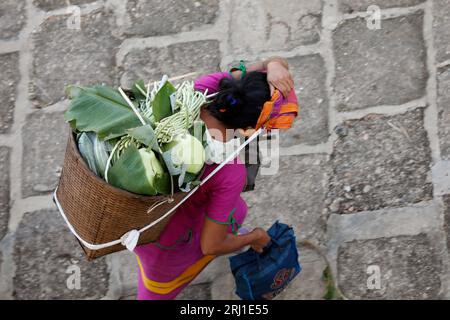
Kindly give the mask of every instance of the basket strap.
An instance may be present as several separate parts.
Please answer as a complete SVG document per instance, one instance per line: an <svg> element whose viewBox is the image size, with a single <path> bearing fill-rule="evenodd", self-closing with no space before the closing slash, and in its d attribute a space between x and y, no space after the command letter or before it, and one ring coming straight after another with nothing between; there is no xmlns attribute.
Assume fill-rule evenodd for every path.
<svg viewBox="0 0 450 320"><path fill-rule="evenodd" d="M139 237L140 234L154 226L166 218L187 200L196 191L211 178L229 162L236 158L242 150L260 135L263 129L259 129L246 141L241 145L217 167L198 185L188 193L188 195L184 198L161 217L144 227L138 230L131 230L125 234L119 239L110 242L99 244L93 244L86 241L77 233L75 229L69 221L57 197L58 186L53 194L53 199L60 213L70 230L79 241L87 248L91 250L99 250L120 244L124 245L129 250L133 252L138 243Z"/></svg>

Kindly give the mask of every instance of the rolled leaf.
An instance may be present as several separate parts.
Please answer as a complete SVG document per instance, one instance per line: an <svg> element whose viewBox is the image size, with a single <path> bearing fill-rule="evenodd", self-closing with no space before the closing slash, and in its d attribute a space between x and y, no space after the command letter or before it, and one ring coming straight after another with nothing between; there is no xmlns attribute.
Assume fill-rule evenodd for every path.
<svg viewBox="0 0 450 320"><path fill-rule="evenodd" d="M95 133L91 132L89 133L88 133L90 137L93 142L94 148L94 152L95 160L97 171L99 176L103 178L109 156L109 151L110 147L108 141L101 141Z"/></svg>
<svg viewBox="0 0 450 320"><path fill-rule="evenodd" d="M143 162L147 159L143 159L140 152L135 146L132 145L128 147L111 168L108 173L108 180L113 186L139 194L146 195L156 195L157 191L154 185L154 181L150 181L148 178L148 174L146 166Z"/></svg>
<svg viewBox="0 0 450 320"><path fill-rule="evenodd" d="M94 143L91 138L88 134L83 132L79 135L78 142L78 148L81 155L92 172L93 172L97 175L99 174L98 173L95 156L94 147Z"/></svg>

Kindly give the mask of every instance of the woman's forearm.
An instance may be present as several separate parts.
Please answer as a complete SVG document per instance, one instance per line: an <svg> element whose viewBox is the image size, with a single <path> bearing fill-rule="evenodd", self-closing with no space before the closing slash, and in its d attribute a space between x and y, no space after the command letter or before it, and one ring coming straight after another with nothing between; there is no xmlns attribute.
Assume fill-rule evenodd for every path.
<svg viewBox="0 0 450 320"><path fill-rule="evenodd" d="M247 72L262 71L266 71L269 64L269 63L273 62L277 62L284 66L287 69L289 69L288 61L285 59L281 57L275 56L262 61L247 65ZM242 76L242 71L238 70L232 72L232 75L237 79L238 79Z"/></svg>
<svg viewBox="0 0 450 320"><path fill-rule="evenodd" d="M223 255L232 253L238 251L247 246L253 244L257 240L258 236L255 232L252 232L242 235L227 234L227 236L224 241L217 245L213 248L203 248L204 254L207 255Z"/></svg>

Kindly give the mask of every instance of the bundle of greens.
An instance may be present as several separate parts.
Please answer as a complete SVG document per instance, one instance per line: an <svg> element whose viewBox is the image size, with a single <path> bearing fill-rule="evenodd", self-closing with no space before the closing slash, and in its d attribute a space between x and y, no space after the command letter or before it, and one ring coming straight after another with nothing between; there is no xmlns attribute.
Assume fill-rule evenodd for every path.
<svg viewBox="0 0 450 320"><path fill-rule="evenodd" d="M205 154L203 137L205 130L204 123L199 120L200 108L206 101L206 94L194 90L194 83L186 81L174 87L165 75L162 80L153 84L153 88L142 81L136 82L131 89L125 93L121 88L117 89L101 85L89 87L69 86L67 90L71 103L65 114L65 119L76 133L79 150L90 169L97 175L116 187L135 193L145 195L170 194L178 189L186 192L199 183L198 179L205 162Z"/></svg>

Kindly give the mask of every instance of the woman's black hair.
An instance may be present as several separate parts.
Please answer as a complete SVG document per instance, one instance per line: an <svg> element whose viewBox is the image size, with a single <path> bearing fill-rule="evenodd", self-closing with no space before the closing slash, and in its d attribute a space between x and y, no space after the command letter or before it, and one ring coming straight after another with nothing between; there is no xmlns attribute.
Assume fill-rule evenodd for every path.
<svg viewBox="0 0 450 320"><path fill-rule="evenodd" d="M267 74L262 72L249 72L242 79L238 80L226 77L221 80L219 84L219 93L215 96L213 101L208 104L207 108L215 118L224 123L227 127L235 129L241 128L245 129L249 127L255 128L264 104L271 99L269 85L267 81Z"/></svg>

